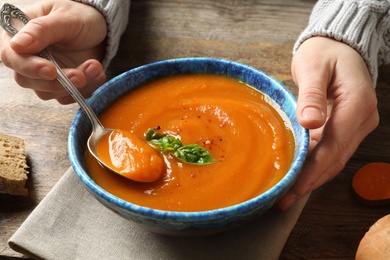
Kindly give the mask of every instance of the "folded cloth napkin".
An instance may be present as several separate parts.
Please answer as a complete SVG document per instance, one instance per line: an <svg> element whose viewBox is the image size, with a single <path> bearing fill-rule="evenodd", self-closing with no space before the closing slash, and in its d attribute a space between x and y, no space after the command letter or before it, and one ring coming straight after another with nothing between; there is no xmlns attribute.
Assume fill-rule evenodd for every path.
<svg viewBox="0 0 390 260"><path fill-rule="evenodd" d="M70 168L55 186L10 239L9 244L11 248L30 257L38 259L143 259L151 260L158 259L254 259L278 259L286 241L298 218L308 198L302 199L287 211L283 212L272 209L254 221L233 230L211 236L186 238L165 236L149 232L129 221L122 218L106 208L95 200L75 174Z"/></svg>

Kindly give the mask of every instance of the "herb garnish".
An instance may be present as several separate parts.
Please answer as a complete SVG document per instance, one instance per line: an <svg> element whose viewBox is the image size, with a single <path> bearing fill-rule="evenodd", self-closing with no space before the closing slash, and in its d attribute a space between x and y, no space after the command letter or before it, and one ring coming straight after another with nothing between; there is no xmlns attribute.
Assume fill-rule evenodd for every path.
<svg viewBox="0 0 390 260"><path fill-rule="evenodd" d="M163 152L168 152L181 161L186 163L193 164L197 164L201 165L214 163L216 161L211 154L204 148L196 144L183 145L181 141L177 138L173 136L165 134L159 133L150 128L149 128L145 134L146 140L154 149Z"/></svg>

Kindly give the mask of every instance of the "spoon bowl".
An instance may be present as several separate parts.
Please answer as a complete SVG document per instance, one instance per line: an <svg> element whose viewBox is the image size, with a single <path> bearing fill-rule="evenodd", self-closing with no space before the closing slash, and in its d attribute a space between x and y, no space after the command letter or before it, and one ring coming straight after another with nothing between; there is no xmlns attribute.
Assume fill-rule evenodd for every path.
<svg viewBox="0 0 390 260"><path fill-rule="evenodd" d="M112 133L113 129L103 127L99 120L96 117L97 122L95 122L90 118L92 125L92 132L90 136L87 141L87 146L89 151L100 164L111 171L116 173L119 174L118 172L108 165L105 161L101 160L99 156L97 155L96 146L99 141L104 135L108 135Z"/></svg>

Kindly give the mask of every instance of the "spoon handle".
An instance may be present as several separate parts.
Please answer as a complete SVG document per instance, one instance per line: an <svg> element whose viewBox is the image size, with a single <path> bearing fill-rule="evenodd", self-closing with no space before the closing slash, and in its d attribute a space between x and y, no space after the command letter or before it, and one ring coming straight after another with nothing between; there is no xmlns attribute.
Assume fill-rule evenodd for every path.
<svg viewBox="0 0 390 260"><path fill-rule="evenodd" d="M47 49L45 49L40 52L37 55L52 62L55 66L57 71L57 79L64 87L69 93L78 103L84 112L88 116L91 121L93 129L103 128L101 123L92 109L78 90L69 79L64 72L57 63L53 57ZM11 35L13 36L18 33L18 29L13 26L12 24L13 18L21 21L25 24L29 23L29 18L22 11L16 7L8 3L4 3L0 9L0 24L3 29Z"/></svg>

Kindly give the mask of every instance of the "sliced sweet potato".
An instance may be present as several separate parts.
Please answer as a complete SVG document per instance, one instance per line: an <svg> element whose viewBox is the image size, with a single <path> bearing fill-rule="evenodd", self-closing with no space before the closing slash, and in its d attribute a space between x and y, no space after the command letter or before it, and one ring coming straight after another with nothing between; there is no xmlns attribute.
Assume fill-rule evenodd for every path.
<svg viewBox="0 0 390 260"><path fill-rule="evenodd" d="M365 206L379 206L384 205L390 203L390 164L382 162L375 162L366 165L359 169L354 176L352 182L352 186L354 191L357 196L358 200L362 202Z"/></svg>

